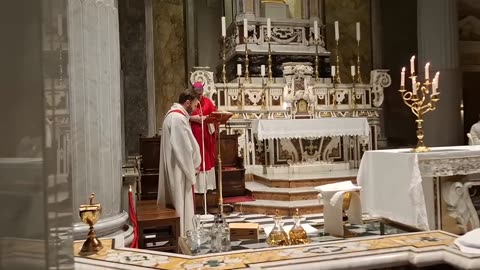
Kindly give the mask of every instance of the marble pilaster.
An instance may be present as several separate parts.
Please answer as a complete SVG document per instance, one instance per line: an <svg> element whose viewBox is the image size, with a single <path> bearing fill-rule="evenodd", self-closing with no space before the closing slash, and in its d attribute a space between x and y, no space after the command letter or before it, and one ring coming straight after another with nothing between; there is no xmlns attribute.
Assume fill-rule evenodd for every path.
<svg viewBox="0 0 480 270"><path fill-rule="evenodd" d="M118 11L113 0L68 0L68 11L69 56L70 60L69 73L71 93L71 127L72 161L73 203L74 207L87 203L90 193L95 193L95 202L101 203L103 208L102 217L96 226L97 235L102 236L123 231L124 226L128 219L128 214L121 210L121 202L120 197L122 181L121 170L122 166L121 109L119 32ZM75 238L85 238L89 228L80 221L78 215L74 215L74 227L73 232Z"/></svg>
<svg viewBox="0 0 480 270"><path fill-rule="evenodd" d="M461 79L461 73L459 68L458 53L457 0L418 0L417 5L418 37L418 61L417 66L420 73L418 81L423 81L424 75L424 66L426 62L431 62L430 75L433 79L434 73L432 72L440 71L440 100L435 111L430 112L426 115L424 124L425 132L425 143L429 146L445 146L462 144L463 140L462 133L463 129L460 109L460 105L462 96ZM406 64L408 64L408 59L406 59Z"/></svg>

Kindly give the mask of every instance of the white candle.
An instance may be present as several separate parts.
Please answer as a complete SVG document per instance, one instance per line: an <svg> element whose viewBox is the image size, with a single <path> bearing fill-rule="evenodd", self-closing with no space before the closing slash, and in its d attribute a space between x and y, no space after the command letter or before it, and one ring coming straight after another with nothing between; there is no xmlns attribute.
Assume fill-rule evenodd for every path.
<svg viewBox="0 0 480 270"><path fill-rule="evenodd" d="M404 89L405 83L405 67L402 68L401 77L401 85L400 83L401 89Z"/></svg>
<svg viewBox="0 0 480 270"><path fill-rule="evenodd" d="M415 61L415 56L412 56L410 60L410 71L413 76L415 72L415 66L414 68L415 64L414 65Z"/></svg>
<svg viewBox="0 0 480 270"><path fill-rule="evenodd" d="M351 75L354 76L355 76L355 71L356 67L353 65L351 65Z"/></svg>
<svg viewBox="0 0 480 270"><path fill-rule="evenodd" d="M244 38L246 39L248 36L248 23L247 18L244 18L243 21Z"/></svg>
<svg viewBox="0 0 480 270"><path fill-rule="evenodd" d="M62 36L63 34L63 22L62 15L58 15L57 20L57 25L58 27L57 32L59 36Z"/></svg>
<svg viewBox="0 0 480 270"><path fill-rule="evenodd" d="M221 34L223 36L221 37L226 37L226 19L223 15L221 18L222 30Z"/></svg>
<svg viewBox="0 0 480 270"><path fill-rule="evenodd" d="M437 77L434 77L432 81L432 94L435 94L436 93Z"/></svg>
<svg viewBox="0 0 480 270"><path fill-rule="evenodd" d="M335 77L336 73L336 67L332 65L331 68L331 76L334 77Z"/></svg>
<svg viewBox="0 0 480 270"><path fill-rule="evenodd" d="M360 22L356 22L356 40L359 41L360 41L361 34L360 29Z"/></svg>
<svg viewBox="0 0 480 270"><path fill-rule="evenodd" d="M430 64L428 61L425 66L425 80L429 80L429 68Z"/></svg>
<svg viewBox="0 0 480 270"><path fill-rule="evenodd" d="M261 76L264 77L265 75L265 65L261 65Z"/></svg>
<svg viewBox="0 0 480 270"><path fill-rule="evenodd" d="M417 91L416 78L415 76L412 76L412 85L413 95L417 95Z"/></svg>
<svg viewBox="0 0 480 270"><path fill-rule="evenodd" d="M335 30L335 40L338 41L339 39L339 22L337 21L334 22Z"/></svg>
<svg viewBox="0 0 480 270"><path fill-rule="evenodd" d="M271 38L271 21L269 17L267 20L267 37L270 38Z"/></svg>
<svg viewBox="0 0 480 270"><path fill-rule="evenodd" d="M318 21L314 21L314 39L317 40L319 39L318 32Z"/></svg>
<svg viewBox="0 0 480 270"><path fill-rule="evenodd" d="M237 75L240 76L242 75L242 65L241 64L237 64Z"/></svg>
<svg viewBox="0 0 480 270"><path fill-rule="evenodd" d="M439 76L440 72L437 72L434 79L435 83L434 87L432 92L435 93L436 93L439 86Z"/></svg>

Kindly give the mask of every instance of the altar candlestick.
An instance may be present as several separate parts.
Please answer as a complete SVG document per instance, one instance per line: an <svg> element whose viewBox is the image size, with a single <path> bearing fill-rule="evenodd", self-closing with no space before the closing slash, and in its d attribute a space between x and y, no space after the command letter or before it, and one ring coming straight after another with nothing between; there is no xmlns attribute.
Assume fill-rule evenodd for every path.
<svg viewBox="0 0 480 270"><path fill-rule="evenodd" d="M351 65L351 76L354 77L355 75L355 69L356 69L354 65Z"/></svg>
<svg viewBox="0 0 480 270"><path fill-rule="evenodd" d="M414 66L415 60L415 56L412 56L410 60L410 71L412 75L415 73L415 64Z"/></svg>
<svg viewBox="0 0 480 270"><path fill-rule="evenodd" d="M434 82L432 86L432 94L435 94L437 91L439 83L439 76L440 72L437 72L434 78Z"/></svg>
<svg viewBox="0 0 480 270"><path fill-rule="evenodd" d="M356 22L356 40L359 41L360 41L361 37L360 39L361 36L360 27L360 22Z"/></svg>
<svg viewBox="0 0 480 270"><path fill-rule="evenodd" d="M242 65L241 64L237 64L237 75L240 76L242 75Z"/></svg>
<svg viewBox="0 0 480 270"><path fill-rule="evenodd" d="M267 20L267 36L270 40L271 36L271 21L269 17Z"/></svg>
<svg viewBox="0 0 480 270"><path fill-rule="evenodd" d="M261 65L261 76L264 77L265 75L265 65Z"/></svg>
<svg viewBox="0 0 480 270"><path fill-rule="evenodd" d="M403 89L405 85L405 67L402 68L401 77L401 88Z"/></svg>
<svg viewBox="0 0 480 270"><path fill-rule="evenodd" d="M226 37L226 19L223 15L221 18L222 30L222 37Z"/></svg>
<svg viewBox="0 0 480 270"><path fill-rule="evenodd" d="M337 21L334 22L335 34L335 40L338 41L339 39L339 22Z"/></svg>
<svg viewBox="0 0 480 270"><path fill-rule="evenodd" d="M317 40L318 40L319 36L318 38L318 21L314 21L314 39Z"/></svg>
<svg viewBox="0 0 480 270"><path fill-rule="evenodd" d="M416 78L415 76L412 76L412 89L413 95L417 95L417 91Z"/></svg>
<svg viewBox="0 0 480 270"><path fill-rule="evenodd" d="M429 68L430 64L428 61L425 66L425 80L429 80Z"/></svg>
<svg viewBox="0 0 480 270"><path fill-rule="evenodd" d="M331 76L334 77L335 77L336 73L336 68L333 64L331 67Z"/></svg>
<svg viewBox="0 0 480 270"><path fill-rule="evenodd" d="M57 34L60 36L64 35L63 34L63 20L62 15L58 15L57 20L57 27L58 25Z"/></svg>
<svg viewBox="0 0 480 270"><path fill-rule="evenodd" d="M246 40L248 36L248 23L247 18L244 18L243 21L243 26L245 42L246 44Z"/></svg>

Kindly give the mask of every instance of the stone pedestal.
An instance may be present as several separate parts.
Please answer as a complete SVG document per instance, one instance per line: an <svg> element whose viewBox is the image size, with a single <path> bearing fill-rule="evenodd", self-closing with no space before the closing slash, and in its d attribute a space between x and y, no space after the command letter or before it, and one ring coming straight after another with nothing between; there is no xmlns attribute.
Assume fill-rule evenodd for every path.
<svg viewBox="0 0 480 270"><path fill-rule="evenodd" d="M417 2L418 12L418 63L417 68L420 73L418 81L424 81L424 66L427 62L431 62L430 71L431 71L430 78L433 78L434 72L440 71L439 89L440 93L440 99L436 110L425 115L424 127L425 131L425 141L428 146L442 146L463 144L463 126L461 117L460 106L462 95L461 81L458 56L457 2L454 0L420 0Z"/></svg>
<svg viewBox="0 0 480 270"><path fill-rule="evenodd" d="M128 214L121 210L122 162L120 66L119 39L118 11L113 0L82 1L78 0L69 0L68 4L69 66L69 76L71 92L71 113L72 177L74 213L79 205L88 203L88 198L91 193L95 193L95 202L103 205L102 217L95 227L97 235L101 237L107 235L122 233L128 220ZM87 238L88 226L81 223L78 215L74 215L75 224L73 230L75 239Z"/></svg>

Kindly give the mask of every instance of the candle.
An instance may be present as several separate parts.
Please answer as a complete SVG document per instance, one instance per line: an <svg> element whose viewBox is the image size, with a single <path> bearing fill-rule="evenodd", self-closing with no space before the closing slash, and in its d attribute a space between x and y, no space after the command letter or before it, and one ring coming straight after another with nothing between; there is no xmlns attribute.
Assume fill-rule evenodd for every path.
<svg viewBox="0 0 480 270"><path fill-rule="evenodd" d="M221 37L226 37L226 19L223 15L221 18L222 30L221 34L223 36Z"/></svg>
<svg viewBox="0 0 480 270"><path fill-rule="evenodd" d="M317 40L319 39L318 32L318 21L314 21L314 39Z"/></svg>
<svg viewBox="0 0 480 270"><path fill-rule="evenodd" d="M57 25L58 27L57 32L59 36L62 36L63 34L63 22L62 15L58 15L57 20Z"/></svg>
<svg viewBox="0 0 480 270"><path fill-rule="evenodd" d="M351 74L353 78L355 75L355 71L356 67L353 65L351 65Z"/></svg>
<svg viewBox="0 0 480 270"><path fill-rule="evenodd" d="M337 21L334 22L335 30L335 40L338 41L339 39L339 22Z"/></svg>
<svg viewBox="0 0 480 270"><path fill-rule="evenodd" d="M335 77L336 73L336 67L332 65L331 68L331 76L334 77Z"/></svg>
<svg viewBox="0 0 480 270"><path fill-rule="evenodd" d="M432 93L436 94L434 93L436 93L439 86L439 76L440 72L437 72L434 79L435 83L435 85L434 85Z"/></svg>
<svg viewBox="0 0 480 270"><path fill-rule="evenodd" d="M412 76L412 83L413 95L417 95L417 91L416 78L415 76Z"/></svg>
<svg viewBox="0 0 480 270"><path fill-rule="evenodd" d="M243 21L244 38L246 39L248 36L248 23L247 18L244 18Z"/></svg>
<svg viewBox="0 0 480 270"><path fill-rule="evenodd" d="M237 75L240 76L242 75L242 65L241 64L237 64Z"/></svg>
<svg viewBox="0 0 480 270"><path fill-rule="evenodd" d="M415 59L415 56L412 56L410 60L410 69L412 76L414 75L415 71L414 63Z"/></svg>
<svg viewBox="0 0 480 270"><path fill-rule="evenodd" d="M261 65L261 76L264 77L265 75L265 65Z"/></svg>
<svg viewBox="0 0 480 270"><path fill-rule="evenodd" d="M360 41L361 34L360 29L360 22L356 22L356 40L359 41Z"/></svg>
<svg viewBox="0 0 480 270"><path fill-rule="evenodd" d="M270 40L271 36L271 21L269 17L267 20L267 36Z"/></svg>
<svg viewBox="0 0 480 270"><path fill-rule="evenodd" d="M401 85L400 83L401 89L404 89L405 83L405 67L402 68L401 77Z"/></svg>
<svg viewBox="0 0 480 270"><path fill-rule="evenodd" d="M429 68L430 64L428 61L425 66L425 80L429 80Z"/></svg>
<svg viewBox="0 0 480 270"><path fill-rule="evenodd" d="M432 94L435 94L436 93L437 77L434 77L432 83Z"/></svg>

